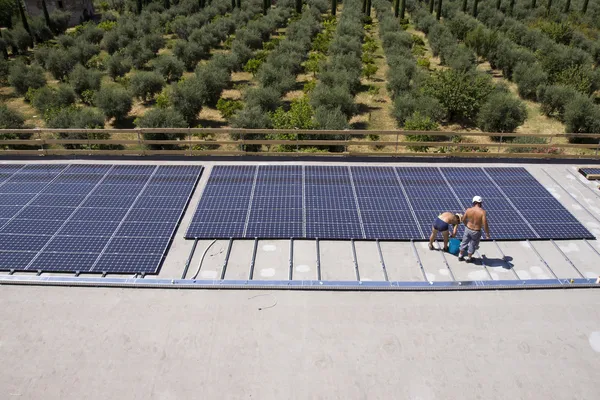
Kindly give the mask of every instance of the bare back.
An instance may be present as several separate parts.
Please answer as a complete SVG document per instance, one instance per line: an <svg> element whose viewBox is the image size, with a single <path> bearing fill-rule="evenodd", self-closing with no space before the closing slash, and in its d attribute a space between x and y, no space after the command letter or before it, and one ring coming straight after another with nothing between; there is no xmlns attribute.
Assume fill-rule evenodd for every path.
<svg viewBox="0 0 600 400"><path fill-rule="evenodd" d="M464 217L465 225L470 229L474 231L479 231L483 228L486 228L487 233L487 226L486 211L480 207L474 206L466 210Z"/></svg>

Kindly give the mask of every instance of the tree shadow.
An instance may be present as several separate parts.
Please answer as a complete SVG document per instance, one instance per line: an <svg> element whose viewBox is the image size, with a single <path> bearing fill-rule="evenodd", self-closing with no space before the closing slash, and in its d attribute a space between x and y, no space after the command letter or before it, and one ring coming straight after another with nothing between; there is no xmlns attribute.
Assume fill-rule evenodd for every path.
<svg viewBox="0 0 600 400"><path fill-rule="evenodd" d="M360 130L366 130L368 126L368 125L367 121L358 121L351 124L350 125L351 129Z"/></svg>
<svg viewBox="0 0 600 400"><path fill-rule="evenodd" d="M228 123L225 121L219 121L204 119L200 119L196 122L202 127L209 128L221 128L226 127Z"/></svg>
<svg viewBox="0 0 600 400"><path fill-rule="evenodd" d="M377 106L377 107L370 106L364 103L357 103L358 114L364 114L369 113L373 111L379 110L382 108Z"/></svg>
<svg viewBox="0 0 600 400"><path fill-rule="evenodd" d="M124 118L119 120L115 120L113 124L114 128L119 129L132 129L136 128L135 124L134 123L135 117L133 116L128 116Z"/></svg>

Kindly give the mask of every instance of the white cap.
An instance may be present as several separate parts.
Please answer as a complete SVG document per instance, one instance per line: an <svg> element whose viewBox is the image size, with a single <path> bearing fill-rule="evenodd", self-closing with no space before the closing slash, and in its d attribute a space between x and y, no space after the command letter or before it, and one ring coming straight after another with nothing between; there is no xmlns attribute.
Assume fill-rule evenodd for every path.
<svg viewBox="0 0 600 400"><path fill-rule="evenodd" d="M472 202L473 203L482 203L483 201L482 197L480 196L474 196Z"/></svg>

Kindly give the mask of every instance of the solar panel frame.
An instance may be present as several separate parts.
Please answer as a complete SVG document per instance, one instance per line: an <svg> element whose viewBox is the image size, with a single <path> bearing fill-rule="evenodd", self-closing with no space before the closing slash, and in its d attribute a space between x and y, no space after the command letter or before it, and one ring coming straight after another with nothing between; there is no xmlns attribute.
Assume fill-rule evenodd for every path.
<svg viewBox="0 0 600 400"><path fill-rule="evenodd" d="M12 211L10 218L0 218L0 250L6 262L0 262L0 269L35 270L39 269L56 272L101 272L92 270L94 265L100 262L103 271L130 273L128 266L119 265L119 255L110 258L117 264L111 265L101 263L102 250L95 243L107 245L120 228L120 234L142 233L162 236L160 250L166 253L202 171L202 166L180 166L176 169L166 169L161 166L111 166L77 165L48 166L44 165L20 166L7 169L11 171L25 171L27 175L19 178L15 185L6 185L14 174L7 177L7 182L0 182L0 201L19 204L3 205L2 209ZM153 191L160 189L169 196L148 196L142 199L139 205L153 208L139 208L144 214L134 212L131 219L127 217L134 204L128 198L126 202L115 200L125 192L134 194L133 198L138 199L149 183L158 183L152 186ZM106 185L106 181L115 171L124 173L117 181L144 182L144 184ZM148 264L141 268L147 273L157 273L162 263L162 254L153 271ZM174 171L185 171L181 176L170 179L168 175ZM117 196L97 196L97 189L102 193L111 193ZM173 190L185 195L178 198L173 198ZM146 245L137 250L140 254L149 250ZM116 215L119 221L106 222ZM89 204L102 207L81 207ZM125 209L114 207L124 205L129 208ZM129 257L126 263L132 263L133 259ZM7 242L6 237L12 238L13 242ZM6 192L1 191L3 186L7 187ZM161 213L153 215L153 209ZM171 187L164 190L162 185ZM140 224L145 225L145 229L141 229ZM164 207L179 207L174 209Z"/></svg>
<svg viewBox="0 0 600 400"><path fill-rule="evenodd" d="M220 223L217 216L210 218L209 225L219 224L217 231L220 237L248 237L248 224L253 223L252 237L256 234L255 224L297 224L300 218L300 202L302 202L302 235L296 226L287 231L279 225L275 226L276 232L264 232L265 225L261 225L261 233L271 238L315 238L342 239L357 238L392 240L395 231L399 240L420 240L428 237L433 219L443 211L462 212L471 205L471 199L475 194L484 196L484 208L490 211L490 220L500 225L493 237L500 240L514 239L517 234L529 239L541 238L521 212L514 202L520 203L523 193L533 194L536 201L551 202L552 209L558 206L562 211L556 213L570 223L573 217L523 168L511 168L503 175L503 168L493 168L493 175L502 181L500 186L483 167L418 167L296 166L292 175L288 176L274 168L269 169L270 176L263 172L266 166L256 166L252 175L252 168L245 169L243 197L237 192L230 193L234 186L227 182L219 187L219 196L205 197L208 193L213 194L217 191L211 188L211 176L194 216L193 221L186 233L185 238L211 238L215 234L209 227L199 224L198 213L208 213L223 209L240 210L225 223ZM413 232L419 232L412 238L407 237L408 228L391 229L393 225L405 226L412 225ZM280 199L287 195L290 199L283 208ZM376 224L390 226L384 231L375 229ZM236 177L231 171L226 176L231 180ZM351 220L346 217L350 211L354 214ZM247 205L247 212L245 220L243 211ZM512 234L509 226L516 226ZM275 214L276 222L269 218ZM243 234L239 226L244 223ZM383 237L375 237L378 231ZM367 233L365 225L370 225ZM303 171L302 180L299 171ZM342 237L334 237L336 233Z"/></svg>

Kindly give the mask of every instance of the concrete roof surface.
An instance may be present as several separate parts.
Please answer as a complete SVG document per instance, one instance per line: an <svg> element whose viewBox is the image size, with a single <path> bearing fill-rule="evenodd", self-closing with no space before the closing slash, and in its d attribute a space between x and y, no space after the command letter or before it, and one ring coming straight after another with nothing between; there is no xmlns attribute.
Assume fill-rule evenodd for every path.
<svg viewBox="0 0 600 400"><path fill-rule="evenodd" d="M131 399L156 400L229 398L234 399L303 399L307 398L372 399L599 399L598 371L600 367L600 290L583 290L395 293L351 292L144 290L1 286L0 299L3 308L0 326L0 352L2 356L1 399Z"/></svg>

